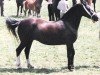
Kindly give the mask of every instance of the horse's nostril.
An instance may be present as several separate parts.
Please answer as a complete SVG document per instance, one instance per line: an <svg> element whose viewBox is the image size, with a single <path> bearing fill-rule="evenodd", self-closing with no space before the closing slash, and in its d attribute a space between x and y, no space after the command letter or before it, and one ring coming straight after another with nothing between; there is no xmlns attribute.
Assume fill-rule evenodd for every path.
<svg viewBox="0 0 100 75"><path fill-rule="evenodd" d="M99 19L97 15L93 15L92 18L92 20L97 21L99 20L97 19Z"/></svg>

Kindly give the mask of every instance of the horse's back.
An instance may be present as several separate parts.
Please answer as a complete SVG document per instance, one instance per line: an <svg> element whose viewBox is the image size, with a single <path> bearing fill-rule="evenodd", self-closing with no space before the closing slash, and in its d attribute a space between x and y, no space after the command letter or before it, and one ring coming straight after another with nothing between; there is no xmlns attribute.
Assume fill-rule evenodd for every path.
<svg viewBox="0 0 100 75"><path fill-rule="evenodd" d="M65 27L63 21L56 21L58 22L52 21L47 21L43 19L39 18L28 18L30 19L26 19L21 21L21 25L28 27L28 26L31 27L33 25L35 25L37 29L45 33L47 32L49 33L53 32L51 33L57 33L59 31L64 29Z"/></svg>

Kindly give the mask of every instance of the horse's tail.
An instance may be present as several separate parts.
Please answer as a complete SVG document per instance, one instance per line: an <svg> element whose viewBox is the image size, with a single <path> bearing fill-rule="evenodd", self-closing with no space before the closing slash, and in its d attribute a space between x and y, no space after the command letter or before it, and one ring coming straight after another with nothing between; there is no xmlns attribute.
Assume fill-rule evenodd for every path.
<svg viewBox="0 0 100 75"><path fill-rule="evenodd" d="M6 20L6 25L8 30L12 32L12 33L17 39L16 28L19 24L21 22L19 21L14 19L8 18Z"/></svg>

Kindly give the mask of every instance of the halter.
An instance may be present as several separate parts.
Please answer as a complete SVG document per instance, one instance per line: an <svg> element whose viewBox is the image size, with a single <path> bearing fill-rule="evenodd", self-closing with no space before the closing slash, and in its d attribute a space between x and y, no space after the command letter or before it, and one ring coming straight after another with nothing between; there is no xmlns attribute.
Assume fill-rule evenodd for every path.
<svg viewBox="0 0 100 75"><path fill-rule="evenodd" d="M91 16L91 20L92 18L96 13L95 12L91 15L90 13L86 8L84 4L82 4L84 9L85 9L85 11Z"/></svg>

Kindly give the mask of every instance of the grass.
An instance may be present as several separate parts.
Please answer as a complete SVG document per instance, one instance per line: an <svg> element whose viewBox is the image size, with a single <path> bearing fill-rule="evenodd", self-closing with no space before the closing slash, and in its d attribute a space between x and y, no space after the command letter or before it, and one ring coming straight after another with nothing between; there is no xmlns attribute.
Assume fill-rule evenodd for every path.
<svg viewBox="0 0 100 75"><path fill-rule="evenodd" d="M15 62L16 56L16 52L15 50L19 44L8 31L6 28L5 23L5 19L8 15L9 16L19 19L28 18L26 17L16 17L16 7L15 0L10 0L12 1L5 0L5 17L0 17L0 75L99 75L100 73L100 58L99 60L100 52L100 41L98 36L99 34L99 22L95 23L94 23L90 20L84 17L82 18L79 29L78 38L74 45L76 53L75 58L75 71L73 72L69 72L67 68L66 70L67 64L67 60L66 47L65 45L53 46L44 45L36 41L32 44L30 56L31 62L35 67L35 69L27 69L26 67L26 63L25 59L24 50L21 54L21 60L23 69L19 70L16 70ZM48 19L47 12L47 5L45 1L43 3L41 12L42 18L47 19ZM99 6L100 1L98 0L97 1L96 7L97 11L100 11L100 4ZM69 1L70 3L72 2L70 1Z"/></svg>

